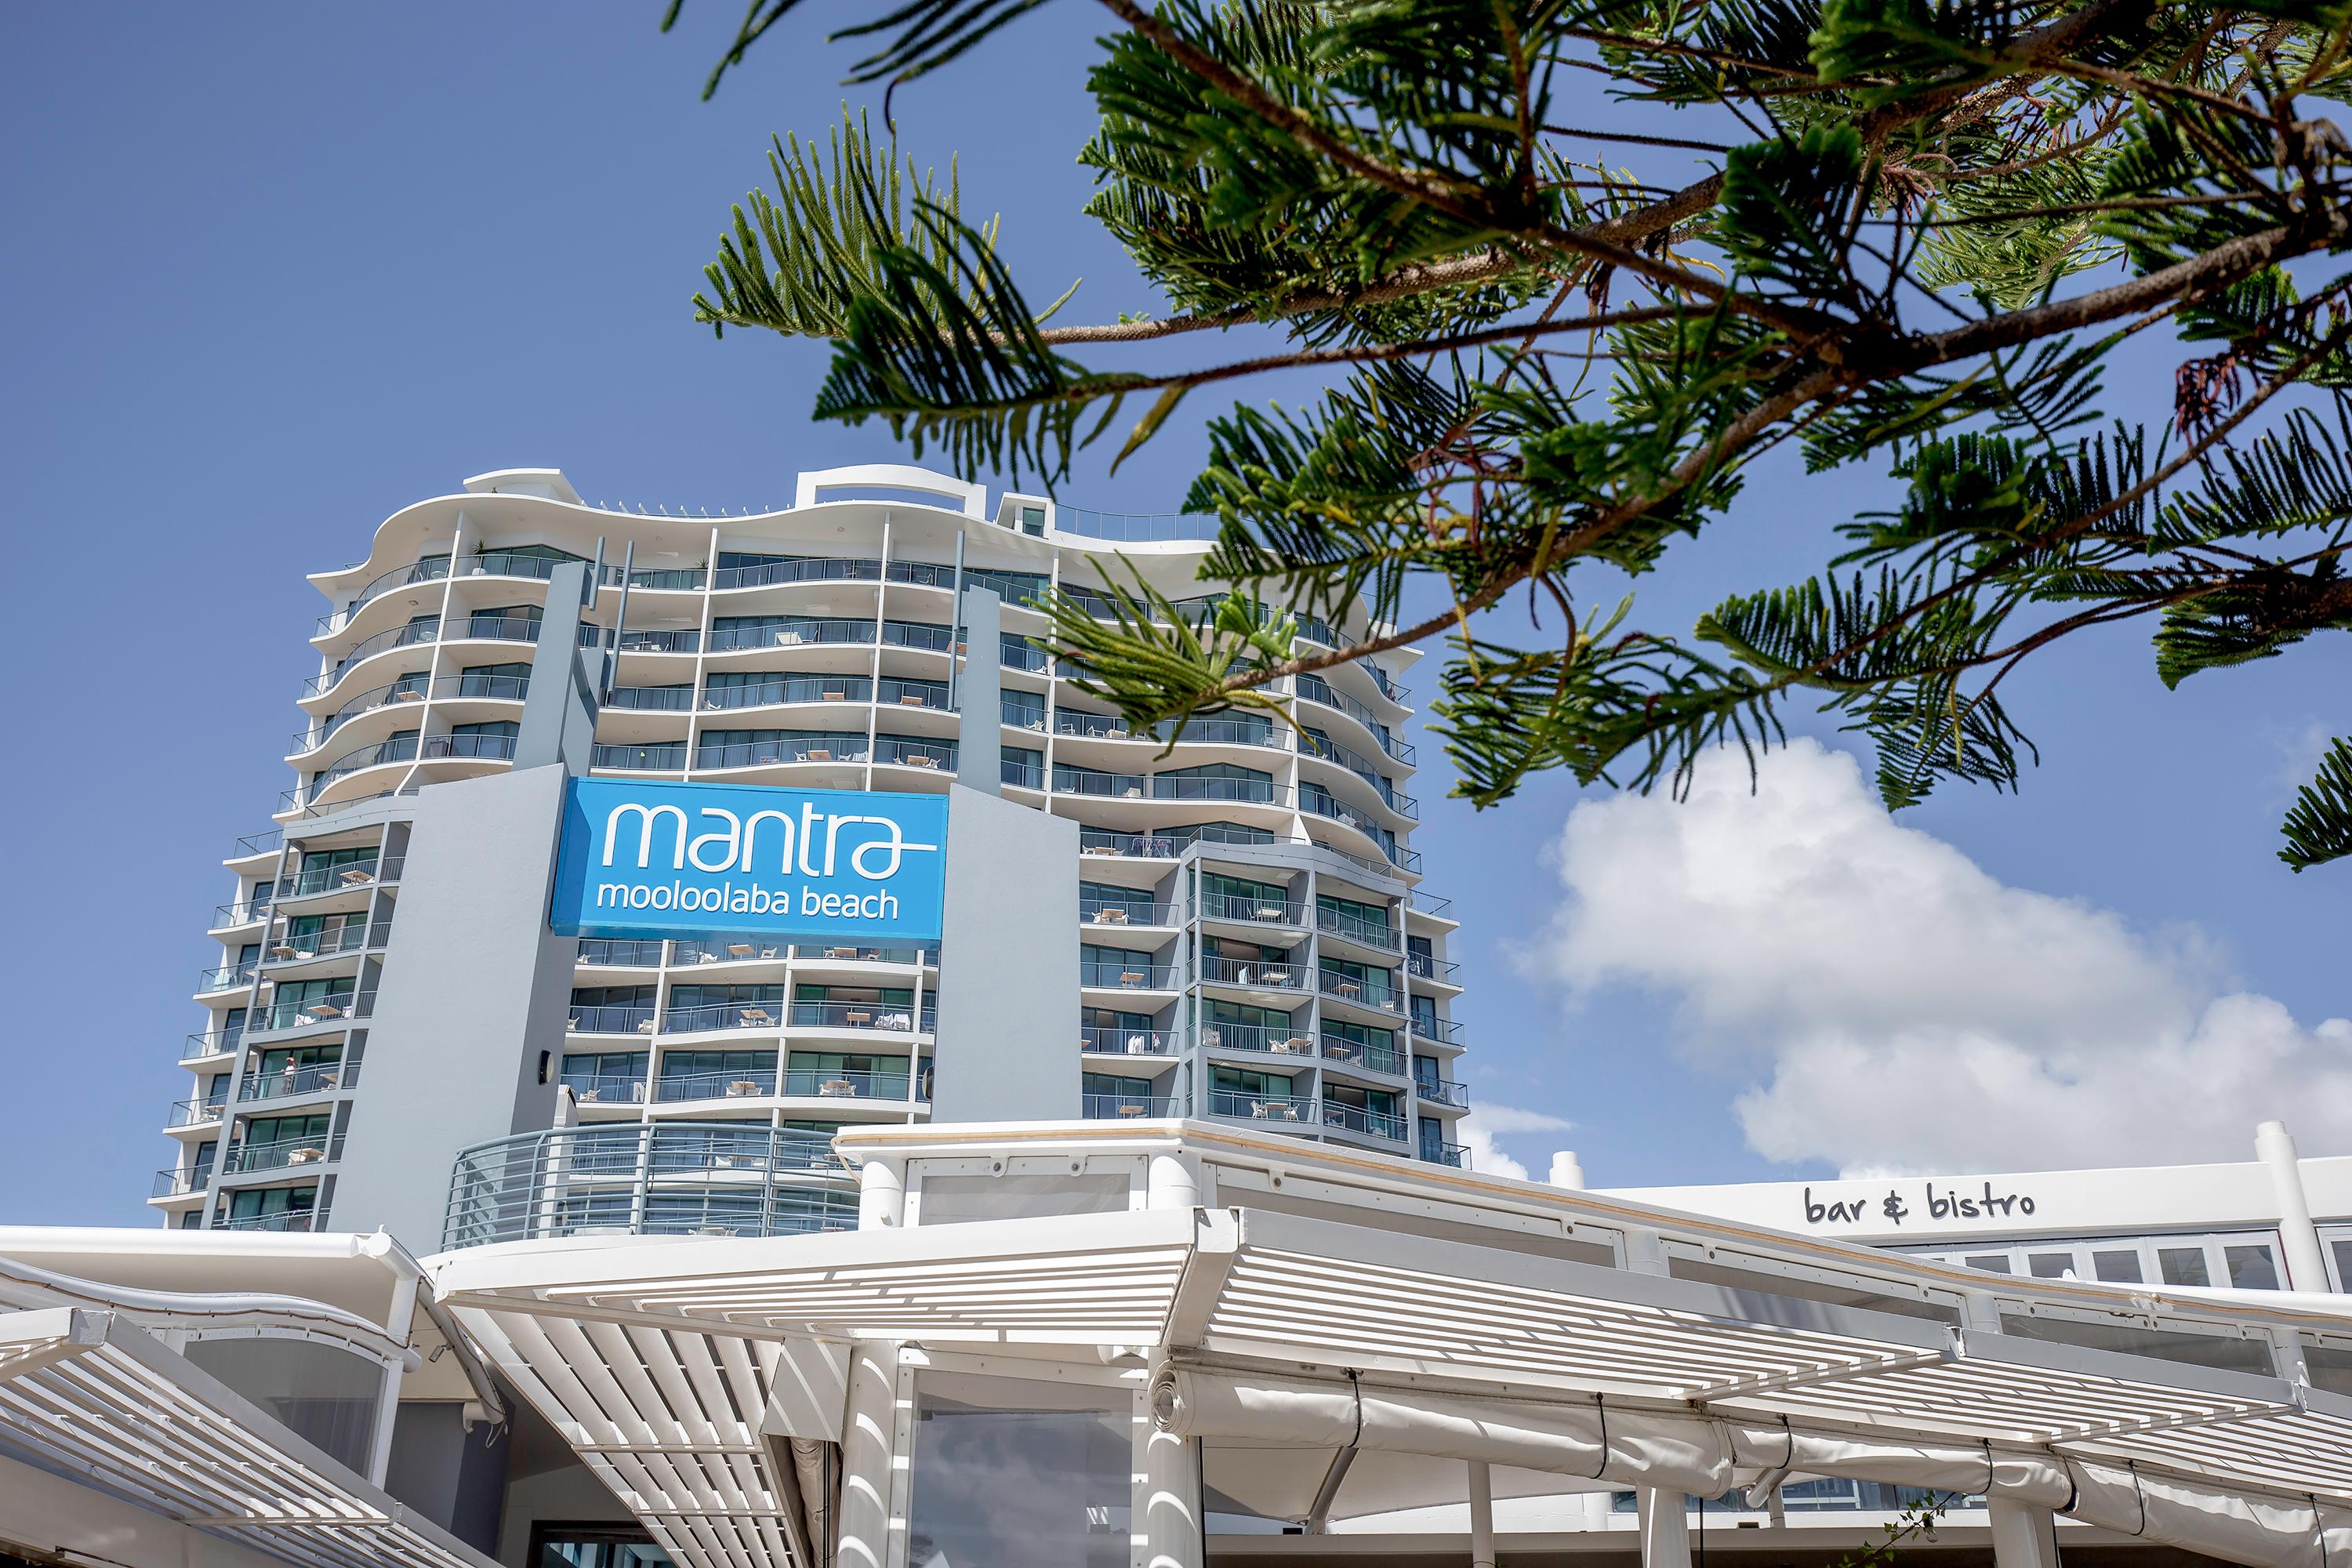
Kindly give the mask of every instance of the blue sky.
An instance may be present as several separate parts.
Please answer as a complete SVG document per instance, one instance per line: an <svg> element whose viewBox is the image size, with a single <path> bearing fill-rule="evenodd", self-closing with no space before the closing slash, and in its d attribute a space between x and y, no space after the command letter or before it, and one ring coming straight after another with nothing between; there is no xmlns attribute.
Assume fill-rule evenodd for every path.
<svg viewBox="0 0 2352 1568"><path fill-rule="evenodd" d="M0 634L17 679L13 753L0 788L15 833L5 915L19 986L5 1051L27 1115L0 1154L0 1220L141 1224L148 1173L167 1162L163 1114L189 1082L171 1063L200 1014L189 999L230 841L267 825L319 600L299 574L356 559L383 515L492 467L560 464L591 499L736 508L786 500L796 469L898 455L886 431L812 426L822 346L697 330L686 308L731 203L760 180L770 132L823 132L837 117L848 55L815 41L837 5L786 27L708 105L696 96L733 8L704 1L665 39L656 2L554 6L12 8L0 22L1 460L14 592ZM1958 940L2046 893L2135 947L2136 976L2187 976L2188 1007L2241 987L2273 998L2303 1027L2345 1011L2342 951L2352 870L2290 876L2270 857L2292 767L2321 732L2351 731L2343 649L2331 645L2165 694L2129 634L2048 656L2012 697L2046 757L2020 798L1954 792L1906 816L1947 856L2015 898L1957 896L1918 942L1998 970L2003 950ZM1482 816L1444 799L1444 763L1424 744L1423 849L1467 917L1469 1080L1481 1101L1576 1124L1501 1133L1501 1146L1540 1171L1551 1147L1576 1146L1598 1184L1748 1178L1885 1157L1885 1128L1937 1113L1937 1051L1856 1058L1864 1099L1834 1104L1792 1163L1768 1161L1738 1098L1817 1035L1857 1027L1852 973L1826 973L1782 1014L1741 1011L1739 973L1647 952L1588 963L1526 939L1554 921L1564 895L1552 849L1578 796L1556 777ZM1115 247L1077 213L1089 184L1073 158L1092 125L1081 76L1104 17L1076 3L1055 5L896 100L904 145L927 163L961 152L967 212L1003 212L1005 254L1039 298L1084 277L1072 320L1154 306ZM1792 579L1817 557L1826 525L1884 487L1870 475L1807 476L1768 473L1734 521L1643 591L1645 620L1675 626L1726 589ZM1196 418L1182 418L1111 481L1095 461L1066 494L1106 510L1172 509L1201 451ZM2229 1101L2296 1118L2308 1087L2281 1072ZM1866 844L1893 843L1819 770L1803 777ZM1624 882L1579 885L1584 915L1638 923ZM1812 961L1867 969L1886 956L1827 931ZM2305 1131L2306 1152L2352 1152L2352 1119ZM2152 360L2106 405L2126 414L2168 368ZM2336 1046L2323 1035L2284 1061L2332 1074ZM2137 1108L2149 1153L2171 1152L2161 1110ZM1648 887L1658 864L1580 865ZM2066 1000L2083 1019L2110 1015L2095 988ZM1843 1144L1839 1121L1874 1121L1874 1137Z"/></svg>

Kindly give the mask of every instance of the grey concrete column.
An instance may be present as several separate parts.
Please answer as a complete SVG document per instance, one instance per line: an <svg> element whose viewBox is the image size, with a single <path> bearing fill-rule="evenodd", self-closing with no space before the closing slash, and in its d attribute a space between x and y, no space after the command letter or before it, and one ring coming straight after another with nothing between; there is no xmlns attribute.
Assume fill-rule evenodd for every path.
<svg viewBox="0 0 2352 1568"><path fill-rule="evenodd" d="M962 595L961 613L968 652L958 679L957 700L959 713L957 778L961 786L992 795L1002 792L1002 632L1001 600L992 589L967 586Z"/></svg>
<svg viewBox="0 0 2352 1568"><path fill-rule="evenodd" d="M586 775L592 760L598 683L583 665L577 641L591 567L588 563L564 562L551 571L520 727L513 765L518 771L561 763L573 775ZM598 649L596 668L601 676L602 651Z"/></svg>
<svg viewBox="0 0 2352 1568"><path fill-rule="evenodd" d="M2300 1174L2296 1143L2283 1121L2272 1121L2262 1123L2256 1130L2256 1155L2269 1172L2279 1209L2279 1229L2285 1255L2286 1288L2301 1291L2326 1291L2328 1288L2325 1256Z"/></svg>
<svg viewBox="0 0 2352 1568"><path fill-rule="evenodd" d="M2053 1511L2000 1496L1988 1498L1988 1510L1997 1568L2058 1568Z"/></svg>
<svg viewBox="0 0 2352 1568"><path fill-rule="evenodd" d="M842 1443L842 1478L835 1568L894 1568L891 1510L898 1424L896 1386L899 1347L893 1342L859 1342L850 1356Z"/></svg>
<svg viewBox="0 0 2352 1568"><path fill-rule="evenodd" d="M1197 1443L1153 1427L1146 1434L1142 1513L1144 1542L1144 1568L1204 1568L1202 1505Z"/></svg>
<svg viewBox="0 0 2352 1568"><path fill-rule="evenodd" d="M1685 1493L1668 1489L1636 1488L1636 1499L1640 1531L1642 1568L1691 1568L1691 1551Z"/></svg>
<svg viewBox="0 0 2352 1568"><path fill-rule="evenodd" d="M1468 1464L1468 1490L1472 1568L1495 1568L1496 1558L1494 1524L1491 1472L1487 1463L1473 1461Z"/></svg>

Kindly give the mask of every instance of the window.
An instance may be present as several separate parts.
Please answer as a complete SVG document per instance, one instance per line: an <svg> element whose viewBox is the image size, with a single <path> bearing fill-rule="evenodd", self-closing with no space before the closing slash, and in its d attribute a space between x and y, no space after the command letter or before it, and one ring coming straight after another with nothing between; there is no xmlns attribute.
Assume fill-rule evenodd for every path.
<svg viewBox="0 0 2352 1568"><path fill-rule="evenodd" d="M2276 1290L2282 1287L2271 1248L2264 1244L2226 1246L2224 1252L2231 1285L2235 1289Z"/></svg>
<svg viewBox="0 0 2352 1568"><path fill-rule="evenodd" d="M244 1142L249 1146L291 1143L307 1144L324 1142L328 1135L331 1119L326 1112L305 1115L254 1118L247 1123Z"/></svg>
<svg viewBox="0 0 2352 1568"><path fill-rule="evenodd" d="M2140 1257L2137 1249L2105 1249L2093 1251L2093 1260L2095 1278L2104 1282L2139 1283L2144 1281Z"/></svg>
<svg viewBox="0 0 2352 1568"><path fill-rule="evenodd" d="M2009 1258L2003 1255L1979 1255L1964 1258L1966 1267L1987 1272L2006 1275L2012 1273Z"/></svg>
<svg viewBox="0 0 2352 1568"><path fill-rule="evenodd" d="M631 1089L646 1079L650 1055L644 1051L602 1053L566 1053L562 1059L562 1079L582 1100L631 1101Z"/></svg>
<svg viewBox="0 0 2352 1568"><path fill-rule="evenodd" d="M1005 689L1001 692L1002 719L1004 723L1034 730L1043 730L1045 723L1045 699L1043 693L1015 689Z"/></svg>
<svg viewBox="0 0 2352 1568"><path fill-rule="evenodd" d="M1230 763L1213 763L1161 772L1151 775L1151 792L1153 798L1265 801L1274 799L1272 774Z"/></svg>
<svg viewBox="0 0 2352 1568"><path fill-rule="evenodd" d="M457 693L460 697L479 698L518 699L522 697L531 667L524 662L504 662L464 668L459 677Z"/></svg>
<svg viewBox="0 0 2352 1568"><path fill-rule="evenodd" d="M317 1194L316 1186L239 1190L231 1194L227 1217L232 1223L281 1215L309 1214L314 1210Z"/></svg>
<svg viewBox="0 0 2352 1568"><path fill-rule="evenodd" d="M966 1568L1125 1568L1130 1558L1132 1447L1130 1396L1127 1389L1026 1381L924 1371L914 1375L915 1419L908 1524L909 1563Z"/></svg>
<svg viewBox="0 0 2352 1568"><path fill-rule="evenodd" d="M2159 1247L2158 1255L2163 1283L2169 1285L2203 1287L2210 1284L2204 1249L2200 1247Z"/></svg>
<svg viewBox="0 0 2352 1568"><path fill-rule="evenodd" d="M2074 1259L2071 1251L2055 1253L2039 1252L2029 1254L2028 1262L2032 1277L2042 1279L2063 1279L2068 1277L2074 1270Z"/></svg>
<svg viewBox="0 0 2352 1568"><path fill-rule="evenodd" d="M1212 1088L1220 1091L1269 1098L1289 1098L1293 1090L1293 1079L1288 1077L1219 1064L1212 1064Z"/></svg>
<svg viewBox="0 0 2352 1568"><path fill-rule="evenodd" d="M1082 1076L1082 1093L1088 1097L1106 1097L1121 1103L1135 1103L1146 1101L1152 1098L1150 1079L1086 1071Z"/></svg>

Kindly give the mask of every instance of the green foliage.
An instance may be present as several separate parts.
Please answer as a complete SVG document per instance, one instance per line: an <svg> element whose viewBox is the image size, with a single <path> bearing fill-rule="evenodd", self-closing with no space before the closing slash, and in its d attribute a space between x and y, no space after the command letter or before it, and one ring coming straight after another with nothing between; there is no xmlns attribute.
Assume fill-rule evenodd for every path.
<svg viewBox="0 0 2352 1568"><path fill-rule="evenodd" d="M1079 448L1116 433L1121 458L1172 425L1214 384L1310 367L1326 386L1295 407L1245 401L1206 412L1207 455L1185 503L1221 519L1208 614L1141 579L1046 600L1055 650L1139 727L1244 706L1286 713L1298 677L1411 642L1444 648L1434 716L1472 801L1495 803L1546 770L1633 788L1677 785L1717 747L1759 754L1805 706L1874 745L1882 798L1899 808L1953 781L2012 790L2036 752L2003 700L2032 655L2064 638L2137 622L2163 680L2273 659L2352 625L2352 145L2323 105L2352 90L2352 32L2344 5L2264 0L2253 12L2051 0L1097 0L1113 24L1087 76L1099 125L1077 154L1096 183L1087 208L1159 294L1156 309L1084 327L1033 307L957 192L850 121L822 149L787 141L721 240L696 319L831 342L819 418L885 421L920 455L1059 483ZM1885 509L1832 515L1842 541L1805 582L1733 592L1688 628L1643 626L1622 578L1675 569L1692 540L1739 519L1760 458L1786 446L1810 475L1865 464L1899 488ZM961 56L1036 9L1040 0L900 0L857 24L853 79L904 84ZM2341 742L2287 822L2286 861L2298 869L2352 849L2352 752ZM2172 412L2151 426L2113 421L2103 406L2125 344L2135 367L2171 355ZM795 0L751 0L721 72L793 15ZM1301 640L1268 602L1339 630ZM1129 346L1167 341L1184 352L1138 362Z"/></svg>

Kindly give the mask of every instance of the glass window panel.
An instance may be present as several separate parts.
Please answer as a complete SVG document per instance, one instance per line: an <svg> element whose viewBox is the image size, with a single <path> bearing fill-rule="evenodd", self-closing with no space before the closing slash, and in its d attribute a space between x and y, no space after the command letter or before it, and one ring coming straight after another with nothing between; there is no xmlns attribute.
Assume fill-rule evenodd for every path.
<svg viewBox="0 0 2352 1568"><path fill-rule="evenodd" d="M2105 1282L2144 1282L2140 1256L2136 1249L2126 1250L2099 1250L2093 1253L2095 1279Z"/></svg>
<svg viewBox="0 0 2352 1568"><path fill-rule="evenodd" d="M1126 1568L1130 1557L1131 1396L1126 1390L924 1372L915 1377L916 1424L911 1461L908 1562L919 1568Z"/></svg>
<svg viewBox="0 0 2352 1568"><path fill-rule="evenodd" d="M2231 1287L2245 1289L2279 1289L2281 1286L2272 1250L2266 1244L2228 1246L2223 1249Z"/></svg>
<svg viewBox="0 0 2352 1568"><path fill-rule="evenodd" d="M2006 1275L2012 1271L2009 1258L2003 1255L1980 1255L1964 1258L1966 1267L1984 1271Z"/></svg>
<svg viewBox="0 0 2352 1568"><path fill-rule="evenodd" d="M2336 1287L2339 1291L2352 1289L2352 1239L2336 1239L2330 1244L2336 1277Z"/></svg>
<svg viewBox="0 0 2352 1568"><path fill-rule="evenodd" d="M2036 1279L2063 1279L2074 1268L2074 1258L2071 1252L2057 1253L2038 1252L2029 1254L2028 1261L2031 1273Z"/></svg>
<svg viewBox="0 0 2352 1568"><path fill-rule="evenodd" d="M2158 1249L2158 1262L2163 1283L2169 1285L2202 1287L2210 1283L2204 1249L2200 1247L2170 1247Z"/></svg>

